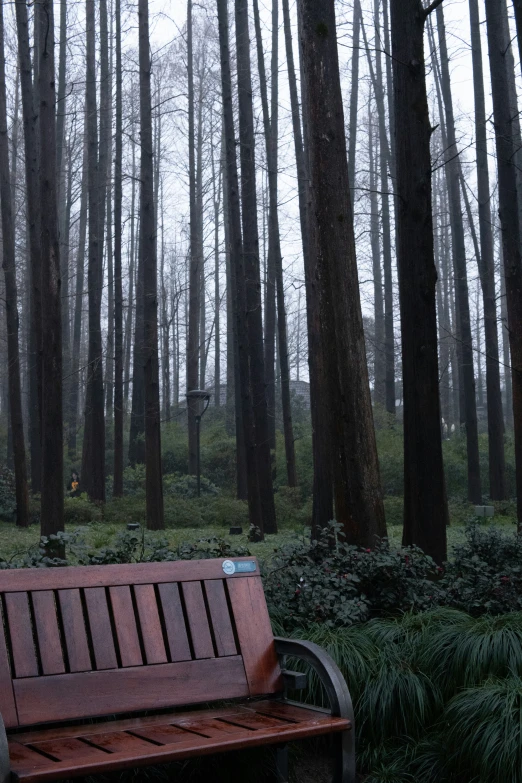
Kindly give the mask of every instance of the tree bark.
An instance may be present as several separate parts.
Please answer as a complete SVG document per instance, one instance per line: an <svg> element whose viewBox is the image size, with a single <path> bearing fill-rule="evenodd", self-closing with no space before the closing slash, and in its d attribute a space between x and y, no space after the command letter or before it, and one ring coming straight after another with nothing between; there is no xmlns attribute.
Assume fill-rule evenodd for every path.
<svg viewBox="0 0 522 783"><path fill-rule="evenodd" d="M114 378L114 462L113 497L119 497L123 495L123 409L124 402L123 387L123 302L122 279L122 145L122 77L121 0L115 0L115 27L116 85L115 108L116 131L115 138L115 159L114 164L115 170L114 193L114 284L115 308L114 317L115 355Z"/></svg>
<svg viewBox="0 0 522 783"><path fill-rule="evenodd" d="M503 500L506 496L505 475L504 432L500 378L494 260L494 256L489 176L483 65L478 0L469 0L475 107L475 124L477 167L477 193L479 216L480 246L481 250L479 271L483 297L486 370L490 497L495 500Z"/></svg>
<svg viewBox="0 0 522 783"><path fill-rule="evenodd" d="M85 423L82 462L82 483L91 500L105 502L105 436L103 374L103 349L101 328L102 258L103 247L101 221L104 186L100 188L103 179L100 173L102 159L99 163L96 88L95 15L95 0L86 0L86 101L88 144L88 184L89 228L88 281L88 370L85 409Z"/></svg>
<svg viewBox="0 0 522 783"><path fill-rule="evenodd" d="M68 442L68 454L70 460L75 460L77 456L77 426L79 406L80 386L80 364L84 276L86 234L87 224L88 192L88 153L87 116L85 111L84 116L84 133L81 189L76 272L76 283L74 311L71 372L71 381L69 387L70 398L69 403Z"/></svg>
<svg viewBox="0 0 522 783"><path fill-rule="evenodd" d="M397 240L403 364L405 509L403 544L419 546L439 563L446 559L446 527L449 522L445 487L441 437L436 308L436 272L434 260L431 178L430 137L432 131L429 120L424 61L424 35L425 13L419 0L391 0L391 20L395 107L395 131L397 162L398 221Z"/></svg>
<svg viewBox="0 0 522 783"><path fill-rule="evenodd" d="M157 271L156 227L154 211L153 152L151 90L151 73L148 0L139 0L138 10L139 20L139 36L141 161L140 172L140 265L143 269L144 356L145 416L145 447L147 527L152 530L164 529L160 420L159 372L158 356Z"/></svg>
<svg viewBox="0 0 522 783"><path fill-rule="evenodd" d="M42 0L38 15L39 50L40 150L41 270L42 312L42 460L41 519L41 532L44 537L64 529L63 508L63 444L61 302L60 253L57 206L56 129L55 113L56 107L54 57L54 12L52 0Z"/></svg>
<svg viewBox="0 0 522 783"><path fill-rule="evenodd" d="M7 116L4 27L4 0L0 4L0 194L2 233L3 265L5 280L5 300L7 335L7 350L10 424L12 436L15 479L16 511L16 522L19 527L29 526L29 504L25 444L22 405L20 367L18 297L16 277L15 254L15 230L11 189Z"/></svg>
<svg viewBox="0 0 522 783"><path fill-rule="evenodd" d="M456 280L456 294L457 298L461 345L465 424L467 451L468 485L468 501L479 505L482 501L476 405L473 349L470 317L466 252L459 182L459 154L457 146L449 70L449 61L446 40L443 10L441 5L436 10L438 35L440 51L440 67L441 87L446 120L447 146L445 150L446 171L450 209L453 260Z"/></svg>
<svg viewBox="0 0 522 783"><path fill-rule="evenodd" d="M247 313L245 278L245 256L243 252L241 229L241 218L234 123L229 43L229 30L227 0L217 0L224 122L226 173L226 201L229 219L228 224L231 280L234 287L235 311L237 342L237 368L238 374L235 391L236 399L240 398L241 408L241 430L244 441L244 452L246 467L246 478L250 524L257 537L263 538L263 513L261 503L257 470L255 425L250 384L249 353L248 336L246 319Z"/></svg>
<svg viewBox="0 0 522 783"><path fill-rule="evenodd" d="M187 7L187 61L188 83L188 125L190 234L189 289L189 307L186 368L187 376L187 392L197 389L199 384L199 316L201 275L200 262L196 188L195 135L194 108L194 66L193 43L193 0L188 0ZM190 475L195 475L197 458L197 440L196 421L198 401L189 399L187 403L189 460L188 469Z"/></svg>
<svg viewBox="0 0 522 783"><path fill-rule="evenodd" d="M310 406L312 427L313 479L312 533L315 538L333 517L333 486L331 452L330 448L325 363L320 336L320 312L317 291L317 259L311 235L309 198L311 194L304 147L292 41L289 5L288 0L283 0L283 13L294 144L297 173L300 221L305 277L305 285L307 308L308 356L310 387Z"/></svg>
<svg viewBox="0 0 522 783"><path fill-rule="evenodd" d="M348 170L336 35L334 1L298 0L298 10L307 118L305 125L311 178L313 234L317 256L318 288L322 324L321 337L326 363L331 444L334 466L334 492L337 521L343 525L348 542L369 546L375 544L376 538L386 535L386 530L370 396L359 291Z"/></svg>
<svg viewBox="0 0 522 783"><path fill-rule="evenodd" d="M42 321L41 286L41 258L40 235L41 234L39 152L39 115L36 96L36 78L33 86L33 70L31 65L30 42L27 7L25 0L16 0L15 4L20 72L24 136L27 214L29 244L30 274L29 384L30 412L30 421L31 487L33 494L41 490L41 423L42 389L41 325ZM35 47L39 36L35 34Z"/></svg>
<svg viewBox="0 0 522 783"><path fill-rule="evenodd" d="M503 257L505 278L511 363L514 424L518 533L522 535L522 261L520 245L519 207L514 159L514 144L513 117L506 57L509 44L502 21L502 0L486 0L485 5L489 56L491 76L498 174L499 211L502 230Z"/></svg>
<svg viewBox="0 0 522 783"><path fill-rule="evenodd" d="M247 324L251 390L255 427L255 451L260 500L265 533L277 533L272 481L263 349L263 339L259 250L255 164L255 146L248 20L248 5L246 0L236 0L235 5L240 146L242 223L243 235L243 256L246 296L246 308L245 315Z"/></svg>

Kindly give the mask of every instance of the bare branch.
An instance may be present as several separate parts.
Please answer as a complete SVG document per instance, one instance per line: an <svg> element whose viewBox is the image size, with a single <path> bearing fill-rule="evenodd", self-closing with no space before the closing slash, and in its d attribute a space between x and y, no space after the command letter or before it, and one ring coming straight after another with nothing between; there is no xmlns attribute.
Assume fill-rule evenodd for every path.
<svg viewBox="0 0 522 783"><path fill-rule="evenodd" d="M442 4L443 0L433 0L429 6L424 10L424 17L426 18Z"/></svg>

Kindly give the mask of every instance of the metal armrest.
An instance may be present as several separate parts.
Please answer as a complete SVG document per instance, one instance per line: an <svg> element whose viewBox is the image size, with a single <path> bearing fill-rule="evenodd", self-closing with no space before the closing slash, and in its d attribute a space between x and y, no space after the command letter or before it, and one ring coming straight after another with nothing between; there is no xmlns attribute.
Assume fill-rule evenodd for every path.
<svg viewBox="0 0 522 783"><path fill-rule="evenodd" d="M354 713L351 697L344 678L337 665L328 653L315 643L301 640L276 637L275 641L276 651L279 656L290 656L303 660L313 668L324 687L329 701L332 715L350 720L352 728L335 738L337 748L333 783L355 783L355 742Z"/></svg>

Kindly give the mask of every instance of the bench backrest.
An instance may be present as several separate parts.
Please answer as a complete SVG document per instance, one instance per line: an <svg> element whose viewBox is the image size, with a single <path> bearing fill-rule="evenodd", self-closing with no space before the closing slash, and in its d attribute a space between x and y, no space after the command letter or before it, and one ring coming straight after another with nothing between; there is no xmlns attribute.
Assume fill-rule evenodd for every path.
<svg viewBox="0 0 522 783"><path fill-rule="evenodd" d="M0 625L0 710L7 728L41 723L273 693L281 689L280 674L258 564L253 558L234 558L235 570L228 560L212 560L0 571L1 610L3 621Z"/></svg>

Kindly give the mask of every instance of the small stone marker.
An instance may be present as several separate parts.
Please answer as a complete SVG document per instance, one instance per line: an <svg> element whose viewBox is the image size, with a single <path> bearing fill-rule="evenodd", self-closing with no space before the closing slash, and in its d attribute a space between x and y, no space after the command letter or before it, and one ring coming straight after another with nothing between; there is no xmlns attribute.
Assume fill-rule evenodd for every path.
<svg viewBox="0 0 522 783"><path fill-rule="evenodd" d="M478 505L475 508L475 515L478 517L494 517L494 506Z"/></svg>
<svg viewBox="0 0 522 783"><path fill-rule="evenodd" d="M127 526L127 530L134 531L139 530L140 528L140 524L138 523L128 523Z"/></svg>
<svg viewBox="0 0 522 783"><path fill-rule="evenodd" d="M240 526L232 526L234 527L230 527L229 534L232 535L242 535L244 529Z"/></svg>

